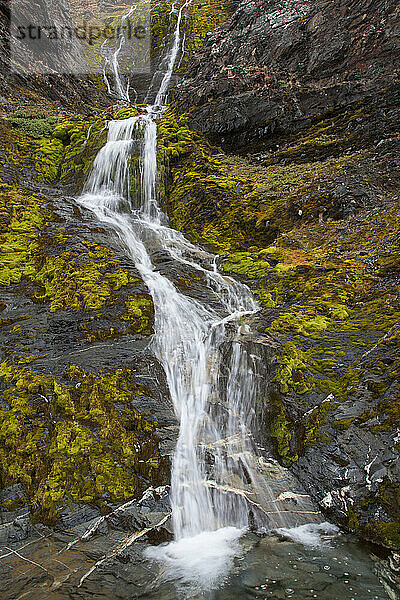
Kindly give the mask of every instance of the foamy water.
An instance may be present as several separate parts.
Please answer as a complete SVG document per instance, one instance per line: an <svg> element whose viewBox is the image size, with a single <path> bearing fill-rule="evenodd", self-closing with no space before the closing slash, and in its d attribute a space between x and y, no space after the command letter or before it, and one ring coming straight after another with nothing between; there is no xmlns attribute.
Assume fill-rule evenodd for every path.
<svg viewBox="0 0 400 600"><path fill-rule="evenodd" d="M311 523L291 528L278 528L276 531L278 535L309 547L317 548L327 543L326 536L330 536L338 534L340 530L338 527L328 522L324 522L322 523Z"/></svg>
<svg viewBox="0 0 400 600"><path fill-rule="evenodd" d="M149 548L145 551L145 555L151 560L161 563L164 567L162 578L166 580L176 580L181 586L185 587L187 593L192 594L202 591L210 591L221 586L232 569L234 559L241 556L243 552L239 540L245 530L232 527L228 527L213 531L206 531L190 538L184 538L166 545Z"/></svg>

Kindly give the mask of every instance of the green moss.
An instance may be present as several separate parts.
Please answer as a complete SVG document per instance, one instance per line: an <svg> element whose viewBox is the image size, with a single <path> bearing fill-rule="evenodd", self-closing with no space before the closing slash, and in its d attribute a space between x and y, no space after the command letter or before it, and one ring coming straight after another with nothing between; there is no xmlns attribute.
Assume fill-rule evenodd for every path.
<svg viewBox="0 0 400 600"><path fill-rule="evenodd" d="M312 315L312 311L305 310L298 312L291 312L283 313L274 321L268 331L279 331L283 332L292 331L297 334L300 334L306 336L311 336L316 332L326 331L329 325L329 321L326 317L319 315Z"/></svg>
<svg viewBox="0 0 400 600"><path fill-rule="evenodd" d="M30 196L17 189L11 189L0 200L0 219L2 247L0 253L0 285L7 286L21 282L23 278L32 281L36 286L36 290L32 290L32 297L35 301L48 302L50 312L62 310L95 312L105 306L115 304L118 300L116 292L139 280L119 267L119 263L113 258L109 249L86 241L87 251L63 250L66 237L62 233L52 238L44 234L54 218L44 205L44 200L38 196ZM140 295L136 301L134 296L130 299L132 311L130 315L132 327L143 333L150 331L152 324L152 307L151 300ZM134 308L135 302L143 311L143 315L135 320Z"/></svg>
<svg viewBox="0 0 400 600"><path fill-rule="evenodd" d="M124 320L129 321L131 329L136 332L146 335L150 335L152 332L152 327L154 316L154 312L152 299L147 295L137 295L133 297L129 297L126 303L126 312L120 317Z"/></svg>
<svg viewBox="0 0 400 600"><path fill-rule="evenodd" d="M365 536L378 544L382 544L387 547L396 550L400 549L400 522L376 522L376 521L365 526L363 530Z"/></svg>
<svg viewBox="0 0 400 600"><path fill-rule="evenodd" d="M173 226L200 243L223 255L221 262L224 271L245 280L257 296L264 310L260 314L269 336L282 344L273 373L274 393L265 407L267 426L277 457L287 466L316 444L328 443L341 432L372 420L368 427L371 434L398 429L400 421L399 398L395 385L400 373L397 357L400 340L398 293L399 254L396 242L400 234L399 209L391 186L379 165L375 171L376 179L365 177L375 152L359 132L370 130L352 124L368 117L374 101L365 99L352 106L305 118L301 132L276 132L271 139L260 141L260 148L245 148L244 152L261 151L248 160L242 156L227 156L184 128L186 124L171 113L161 126L160 159L163 153L171 174L164 184L167 194L165 208ZM345 521L348 527L392 548L398 547L398 516L393 507L400 505L393 481L390 489L374 499L388 517L388 523L372 524L365 530L365 506L350 507ZM386 210L378 211L368 203L349 217L344 218L336 190L343 183L351 189L357 180L367 195L380 188ZM371 409L361 416L349 419L337 419L339 404L366 394L371 400Z"/></svg>
<svg viewBox="0 0 400 600"><path fill-rule="evenodd" d="M30 355L19 358L17 361L18 364L30 364L40 358L47 356L47 354L43 354L45 355Z"/></svg>
<svg viewBox="0 0 400 600"><path fill-rule="evenodd" d="M16 173L29 169L31 177L34 169L38 179L50 182L61 180L66 183L74 183L78 188L87 177L99 148L103 146L106 140L105 117L91 117L84 119L80 117L63 117L54 115L43 119L32 117L17 117L10 120L0 120L0 137L7 153L8 161L17 168ZM20 126L15 129L10 126L15 122Z"/></svg>
<svg viewBox="0 0 400 600"><path fill-rule="evenodd" d="M74 122L64 119L62 119L54 128L52 132L52 137L67 144L69 144L71 140L71 134L74 127Z"/></svg>
<svg viewBox="0 0 400 600"><path fill-rule="evenodd" d="M372 521L362 527L362 531L365 536L375 542L396 550L400 550L400 483L385 477L382 483L379 484L378 491L365 499L362 503L364 507L372 505L373 506L380 505L389 517L388 522L378 521Z"/></svg>
<svg viewBox="0 0 400 600"><path fill-rule="evenodd" d="M58 121L58 117L54 116L44 116L40 117L21 113L17 116L13 116L6 119L7 122L13 127L21 131L26 135L32 138L37 139L48 137L50 137Z"/></svg>
<svg viewBox="0 0 400 600"><path fill-rule="evenodd" d="M384 399L379 403L378 408L380 414L384 414L387 418L383 422L381 426L377 427L377 430L384 430L389 431L393 429L397 429L400 424L400 393L399 391L389 397Z"/></svg>
<svg viewBox="0 0 400 600"><path fill-rule="evenodd" d="M293 389L302 395L314 387L306 378L304 372L310 362L310 356L303 352L292 343L288 341L285 345L282 353L277 358L278 367L276 371L275 378L279 385L281 393L285 394Z"/></svg>
<svg viewBox="0 0 400 600"><path fill-rule="evenodd" d="M186 154L193 150L199 138L196 134L189 129L188 124L188 117L185 115L178 117L171 108L164 112L158 123L158 150L162 159L178 157Z"/></svg>
<svg viewBox="0 0 400 600"><path fill-rule="evenodd" d="M278 396L272 395L267 406L268 412L267 422L268 432L271 437L276 452L282 462L285 466L289 466L298 460L297 454L294 454L291 447L292 433L294 429L294 426L292 421L288 419L285 404Z"/></svg>
<svg viewBox="0 0 400 600"><path fill-rule="evenodd" d="M185 52L178 69L184 71L191 57L196 50L200 48L208 32L212 31L227 19L232 9L230 0L222 0L217 3L213 0L193 0L191 4L184 13L183 18L185 33ZM171 31L174 31L177 17L176 12L171 12L171 4L163 0L160 0L155 3L152 3L151 12L152 55L153 61L159 60L160 56L165 54L166 49L171 42ZM184 3L183 0L179 0L176 7L180 7Z"/></svg>
<svg viewBox="0 0 400 600"><path fill-rule="evenodd" d="M392 275L400 273L400 252L393 251L391 252L385 252L379 256L377 263L378 268L377 273L381 276L388 275Z"/></svg>
<svg viewBox="0 0 400 600"><path fill-rule="evenodd" d="M281 232L290 229L297 221L295 208L302 197L307 198L311 209L318 211L315 207L326 203L328 191L321 184L321 177L327 180L361 157L360 153L338 158L330 158L324 161L301 164L257 166L244 158L221 155L215 156L216 152L186 127L186 117L177 118L171 111L159 123L161 155L167 148L172 168L172 179L167 186L169 194L165 207L175 228L182 230L196 240L208 245L218 252L247 250L250 246L264 247ZM277 270L287 268L283 264Z"/></svg>
<svg viewBox="0 0 400 600"><path fill-rule="evenodd" d="M54 139L41 139L39 145L39 149L37 166L38 176L49 181L53 181L58 178L60 167L64 154L64 146L61 140L52 138Z"/></svg>
<svg viewBox="0 0 400 600"><path fill-rule="evenodd" d="M367 124L369 118L377 109L378 99L381 92L377 92L377 96L366 96L358 101L341 108L331 108L319 114L308 115L305 120L310 124L299 132L286 131L283 141L279 149L271 151L264 160L268 164L289 161L298 163L313 160L320 160L327 157L337 157L355 149L364 149L370 145L370 140L367 140L365 135L360 135L360 130L353 125L363 119ZM367 125L364 132L368 131Z"/></svg>
<svg viewBox="0 0 400 600"><path fill-rule="evenodd" d="M46 213L42 208L39 198L16 190L11 190L0 198L0 222L2 243L0 257L0 285L8 285L20 282L22 277L35 275L34 260L39 247L39 231L46 227Z"/></svg>
<svg viewBox="0 0 400 600"><path fill-rule="evenodd" d="M277 367L275 371L274 379L277 383L282 394L296 393L300 395L305 395L314 392L325 395L326 399L305 414L298 429L298 441L297 450L299 454L305 453L306 449L318 442L330 443L330 439L323 431L324 426L329 423L329 415L340 403L347 399L349 395L355 388L359 380L362 370L351 367L347 368L341 376L337 376L335 370L336 362L335 358L325 358L331 354L335 357L339 353L337 347L319 349L314 348L304 351L292 342L287 342L284 346L282 351L277 357ZM337 428L341 428L344 424L336 422Z"/></svg>
<svg viewBox="0 0 400 600"><path fill-rule="evenodd" d="M171 31L172 19L176 22L176 17L171 12L170 4L164 0L160 0L156 3L152 3L151 10L151 49L152 59L155 61L159 59L162 51L165 47L166 42L169 38L168 34Z"/></svg>
<svg viewBox="0 0 400 600"><path fill-rule="evenodd" d="M349 317L349 313L345 305L339 305L337 306L333 306L330 310L332 318L333 317L343 320L347 319Z"/></svg>
<svg viewBox="0 0 400 600"><path fill-rule="evenodd" d="M288 393L294 391L300 394L304 394L314 390L331 393L333 392L344 400L344 391L349 383L354 381L357 376L357 372L349 368L341 378L336 379L334 368L337 361L333 358L324 358L331 353L335 356L337 352L337 347L326 348L322 349L314 348L304 351L292 342L287 342L283 347L282 351L277 357L277 367L275 373L275 380L279 385L281 393Z"/></svg>
<svg viewBox="0 0 400 600"><path fill-rule="evenodd" d="M105 144L107 137L107 132L105 124L105 118L101 117L92 117L85 120L63 120L53 132L53 137L63 143L64 147L64 152L60 167L60 178L63 183L73 183L80 188L83 182L87 179L98 151Z"/></svg>
<svg viewBox="0 0 400 600"><path fill-rule="evenodd" d="M332 440L328 436L323 433L322 428L326 424L328 412L333 409L336 404L334 400L326 400L312 410L311 412L307 413L302 423L303 429L300 444L302 454L310 447L319 442L328 443Z"/></svg>
<svg viewBox="0 0 400 600"><path fill-rule="evenodd" d="M178 119L170 110L159 122L159 151L161 159L173 161L180 157L179 167L172 169L173 182L169 189L169 197L165 207L170 216L172 225L176 228L185 231L195 239L209 244L221 250L230 246L229 234L224 240L219 227L215 227L213 222L205 217L210 211L218 213L218 206L229 199L230 195L238 185L238 178L230 175L221 169L220 161L213 156L211 148L187 127L187 117L183 116ZM244 239L242 233L239 239Z"/></svg>
<svg viewBox="0 0 400 600"><path fill-rule="evenodd" d="M77 503L98 503L108 499L117 502L141 493L146 483L160 481L163 463L159 454L154 424L150 422L133 407L134 398L150 392L135 382L133 371L125 370L96 375L72 366L60 381L5 362L0 365L0 378L5 388L3 399L10 408L0 410L0 466L3 485L21 483L31 501L36 518L53 523L58 517L59 509L71 500Z"/></svg>
<svg viewBox="0 0 400 600"><path fill-rule="evenodd" d="M95 311L109 303L112 297L112 289L118 289L107 276L107 263L95 263L90 260L83 264L78 254L72 252L64 252L56 257L47 257L44 267L38 271L35 278L44 288L43 293L35 294L37 299L43 301L50 301L50 313L58 310L87 311Z"/></svg>
<svg viewBox="0 0 400 600"><path fill-rule="evenodd" d="M118 110L114 113L113 118L115 120L119 120L126 119L138 116L140 114L138 108L134 107L131 107L127 108L123 108Z"/></svg>
<svg viewBox="0 0 400 600"><path fill-rule="evenodd" d="M244 275L252 279L262 278L269 274L272 270L270 263L264 260L257 260L253 254L248 252L242 252L240 253L231 253L224 263L223 266L224 271Z"/></svg>
<svg viewBox="0 0 400 600"><path fill-rule="evenodd" d="M12 512L24 506L26 502L26 500L19 494L12 498L2 503L2 507L7 511Z"/></svg>
<svg viewBox="0 0 400 600"><path fill-rule="evenodd" d="M259 288L254 290L255 294L265 307L269 308L273 308L277 306L279 302L279 298L269 290L263 287L259 287Z"/></svg>
<svg viewBox="0 0 400 600"><path fill-rule="evenodd" d="M228 18L231 12L231 4L230 0L222 0L218 2L214 0L193 0L190 7L190 11L186 26L186 35L187 41L185 47L185 55L181 65L182 70L185 68L194 52L196 52L202 45L207 34L214 30Z"/></svg>
<svg viewBox="0 0 400 600"><path fill-rule="evenodd" d="M83 335L87 342L92 343L98 341L105 341L118 338L122 336L124 332L114 327L109 327L101 329L97 329L93 328L93 324L86 323L82 325L82 329Z"/></svg>
<svg viewBox="0 0 400 600"><path fill-rule="evenodd" d="M347 510L347 526L351 531L356 532L359 530L359 515L357 511L355 510L353 506L349 506Z"/></svg>

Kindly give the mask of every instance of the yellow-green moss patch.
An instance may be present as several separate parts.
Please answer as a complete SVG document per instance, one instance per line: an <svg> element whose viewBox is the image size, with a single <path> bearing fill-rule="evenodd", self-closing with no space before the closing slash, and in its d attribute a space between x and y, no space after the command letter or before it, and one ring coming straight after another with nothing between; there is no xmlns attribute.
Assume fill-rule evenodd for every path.
<svg viewBox="0 0 400 600"><path fill-rule="evenodd" d="M4 362L0 366L0 380L4 388L3 400L9 407L0 409L0 464L2 485L21 483L33 503L33 511L37 518L52 522L58 517L59 508L71 500L77 503L101 503L106 500L116 502L139 494L148 481L160 481L159 469L162 463L155 434L155 426L134 408L135 398L149 392L135 381L133 371L123 370L97 375L83 371L77 367L70 367L61 380Z"/></svg>

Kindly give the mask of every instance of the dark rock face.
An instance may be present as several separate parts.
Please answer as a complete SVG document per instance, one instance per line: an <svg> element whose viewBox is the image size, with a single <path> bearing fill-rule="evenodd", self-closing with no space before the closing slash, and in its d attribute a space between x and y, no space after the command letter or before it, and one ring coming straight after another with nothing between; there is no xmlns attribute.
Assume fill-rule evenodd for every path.
<svg viewBox="0 0 400 600"><path fill-rule="evenodd" d="M177 90L177 100L183 111L195 106L191 116L191 125L229 148L236 149L258 139L273 136L281 130L290 133L305 126L306 120L329 109L338 109L398 80L400 10L396 0L374 2L367 0L353 2L349 0L286 1L259 0L243 3L226 23L208 37L204 46L190 65L184 82Z"/></svg>
<svg viewBox="0 0 400 600"><path fill-rule="evenodd" d="M109 105L110 100L106 93L98 88L88 76L59 75L55 74L44 75L36 74L27 75L11 73L10 62L11 58L10 39L10 4L7 0L0 7L0 101L4 108L18 110L24 109L35 104L38 110L49 110L78 108L86 113L94 110L99 107L103 108ZM39 2L37 6L32 8L31 2L20 1L19 6L22 17L30 22L32 10L36 10L36 15L42 11L45 15L48 9L48 4ZM66 3L62 0L55 0L52 4L52 15L56 14L61 23L68 23L70 17ZM49 47L48 52L60 73L64 73L63 64L65 56L57 54L59 51L55 43L53 47ZM67 55L71 57L72 63L71 67L79 65L81 51L77 44L72 43ZM27 61L27 56L22 56L20 60Z"/></svg>

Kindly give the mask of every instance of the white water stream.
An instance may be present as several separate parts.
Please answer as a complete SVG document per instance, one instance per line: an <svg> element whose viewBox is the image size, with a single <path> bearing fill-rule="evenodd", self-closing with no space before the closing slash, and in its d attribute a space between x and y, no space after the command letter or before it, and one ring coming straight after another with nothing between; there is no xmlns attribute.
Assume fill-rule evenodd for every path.
<svg viewBox="0 0 400 600"><path fill-rule="evenodd" d="M249 355L241 341L242 318L259 310L247 287L218 273L213 257L191 244L179 233L168 227L157 198L157 120L166 101L168 87L180 49L182 15L190 0L178 11L173 43L166 61L167 69L154 102L143 115L109 123L107 144L98 152L92 171L79 202L94 213L98 220L116 232L152 295L155 309L155 331L151 348L164 368L173 404L179 424L179 435L172 464L171 503L175 542L166 547L151 550L148 555L160 560L183 581L196 583L203 589L211 589L227 571L233 558L239 551L238 539L250 525L278 527L287 523L269 494L268 484L257 471L258 461L252 436L257 389L255 357ZM150 257L153 250L166 254L178 264L198 271L207 283L210 305L182 294L168 278L159 272ZM141 196L136 207L130 206L129 158L137 145L141 148L140 184ZM269 506L270 521L257 505Z"/></svg>

